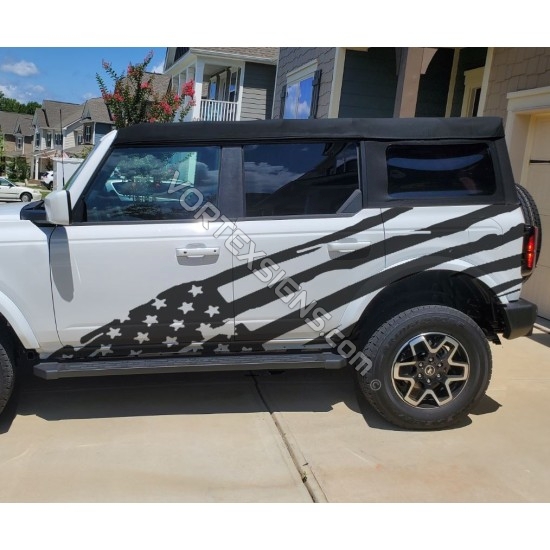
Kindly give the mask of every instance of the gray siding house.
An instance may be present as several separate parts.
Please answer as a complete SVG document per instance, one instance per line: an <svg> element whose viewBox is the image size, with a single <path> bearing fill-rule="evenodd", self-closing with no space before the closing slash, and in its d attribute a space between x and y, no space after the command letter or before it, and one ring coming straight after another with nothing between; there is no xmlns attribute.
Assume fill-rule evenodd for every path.
<svg viewBox="0 0 550 550"><path fill-rule="evenodd" d="M51 169L53 157L68 156L79 156L84 150L92 147L106 134L114 128L111 116L102 98L92 98L81 104L76 104L44 100L42 106L36 110L33 118L34 136L34 161L31 170L31 177L38 179L40 172Z"/></svg>
<svg viewBox="0 0 550 550"><path fill-rule="evenodd" d="M86 101L82 106L82 110L80 118L66 128L65 133L65 152L70 155L80 155L84 150L94 146L105 135L113 129L113 122L109 111L102 98L93 98Z"/></svg>
<svg viewBox="0 0 550 550"><path fill-rule="evenodd" d="M44 100L41 107L36 109L32 123L34 130L33 161L31 168L31 178L38 179L40 172L51 169L52 165L51 159L55 156L60 155L66 144L66 133L67 127L80 119L82 112L82 105L72 103Z"/></svg>
<svg viewBox="0 0 550 550"><path fill-rule="evenodd" d="M266 119L271 118L278 52L278 48L252 48L228 47L186 48L167 48L164 66L164 75L169 75L172 80L172 90L180 91L185 83L193 80L195 88L195 104L184 121L200 120L204 121L243 120Z"/></svg>
<svg viewBox="0 0 550 550"><path fill-rule="evenodd" d="M409 116L460 116L463 112L464 95L470 92L472 76L469 72L484 68L487 48L377 48L281 48L280 52L273 110L273 118L378 117ZM470 104L471 115L479 104L479 94L476 102Z"/></svg>

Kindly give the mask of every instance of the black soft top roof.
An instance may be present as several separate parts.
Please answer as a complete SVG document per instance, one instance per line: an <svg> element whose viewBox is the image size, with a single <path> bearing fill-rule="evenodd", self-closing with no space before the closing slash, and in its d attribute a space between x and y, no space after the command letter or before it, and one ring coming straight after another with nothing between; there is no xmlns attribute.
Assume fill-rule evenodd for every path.
<svg viewBox="0 0 550 550"><path fill-rule="evenodd" d="M290 138L315 139L359 139L378 140L441 139L445 138L458 139L497 139L505 136L501 118L495 117L455 118L415 118L343 119L271 120L227 122L152 123L140 124L120 129L114 141L114 145L128 145L194 142L246 142L262 140L269 141L286 140Z"/></svg>

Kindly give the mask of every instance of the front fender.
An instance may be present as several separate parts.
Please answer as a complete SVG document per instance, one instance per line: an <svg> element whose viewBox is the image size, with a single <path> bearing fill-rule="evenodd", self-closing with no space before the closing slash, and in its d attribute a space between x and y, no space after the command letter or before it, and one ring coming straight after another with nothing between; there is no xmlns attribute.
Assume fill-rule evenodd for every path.
<svg viewBox="0 0 550 550"><path fill-rule="evenodd" d="M11 299L3 293L0 293L0 313L6 320L12 328L24 347L27 349L39 349L39 343L37 338L23 314Z"/></svg>

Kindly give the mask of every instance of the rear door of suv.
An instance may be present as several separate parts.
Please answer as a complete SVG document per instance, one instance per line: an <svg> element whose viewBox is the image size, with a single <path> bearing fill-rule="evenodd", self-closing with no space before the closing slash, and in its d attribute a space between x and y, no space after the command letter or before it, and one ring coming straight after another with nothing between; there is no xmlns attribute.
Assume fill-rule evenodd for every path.
<svg viewBox="0 0 550 550"><path fill-rule="evenodd" d="M384 213L387 282L430 269L443 269L478 276L489 286L505 281L507 276L515 277L517 271L518 237L516 227L519 222L517 205L507 201L502 182L504 178L499 162L499 143L490 140L441 139L383 142L369 142L366 147L369 160L369 190L371 202L383 208L403 208L403 214L390 218Z"/></svg>
<svg viewBox="0 0 550 550"><path fill-rule="evenodd" d="M360 143L352 141L313 141L297 140L289 143L264 142L242 146L244 199L243 212L236 225L240 250L234 261L234 302L237 344L242 344L244 349L287 349L321 339L334 328L342 328L342 317L348 304L361 297L357 290L360 282L384 268L383 230L380 208L364 208L362 185L364 166L360 160Z"/></svg>

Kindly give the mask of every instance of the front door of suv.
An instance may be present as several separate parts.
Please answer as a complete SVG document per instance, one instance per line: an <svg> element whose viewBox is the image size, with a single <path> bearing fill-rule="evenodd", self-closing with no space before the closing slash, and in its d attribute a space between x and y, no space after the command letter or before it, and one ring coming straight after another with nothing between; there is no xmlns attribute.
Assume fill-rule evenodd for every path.
<svg viewBox="0 0 550 550"><path fill-rule="evenodd" d="M232 302L232 256L214 234L222 222L212 222L206 227L196 216L203 204L219 205L221 162L221 148L212 146L182 147L114 147L75 206L73 223L66 227L56 227L51 238L51 258L53 297L59 337L65 348L58 353L60 358L84 358L191 353L199 351L226 351L234 333Z"/></svg>
<svg viewBox="0 0 550 550"><path fill-rule="evenodd" d="M358 143L351 142L296 142L290 143L266 143L243 146L244 190L244 216L238 220L236 231L240 253L235 256L234 299L236 330L235 341L246 349L287 349L320 340L334 328L345 329L345 310L356 300L361 300L361 282L384 268L383 233L380 209L363 208L362 177Z"/></svg>

